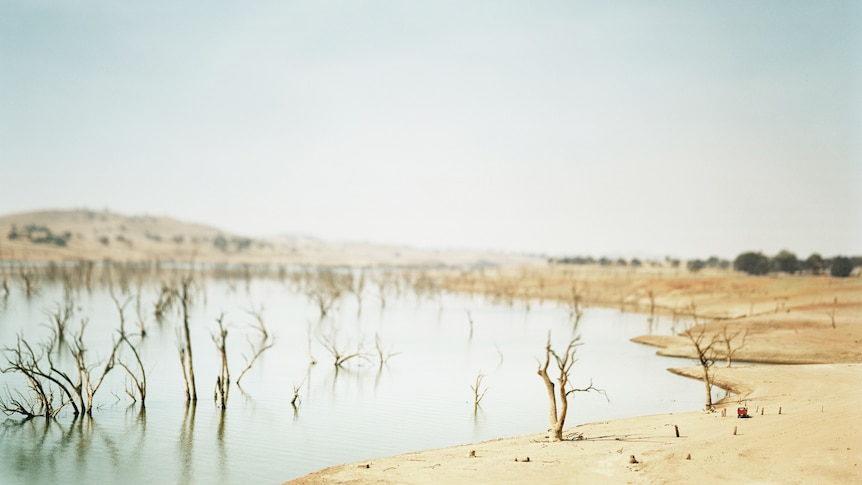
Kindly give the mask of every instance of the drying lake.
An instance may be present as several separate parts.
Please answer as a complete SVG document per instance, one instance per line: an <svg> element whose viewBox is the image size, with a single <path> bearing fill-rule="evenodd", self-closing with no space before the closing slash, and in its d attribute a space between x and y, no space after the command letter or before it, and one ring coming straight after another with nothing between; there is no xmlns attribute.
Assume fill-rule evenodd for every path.
<svg viewBox="0 0 862 485"><path fill-rule="evenodd" d="M71 290L60 281L43 280L37 292L28 297L18 283L10 280L10 294L0 302L0 347L14 347L19 336L34 345L51 340L50 314L72 302L69 332L79 331L82 318L87 320L84 336L89 364L105 364L121 321L115 298L124 308L125 329L135 343L147 373L146 408L129 398L131 382L125 370L115 366L96 395L92 417L75 417L68 405L53 419L0 416L0 473L3 483L32 484L146 483L219 484L247 483L276 484L331 465L432 448L540 432L548 428L547 393L535 371L549 335L556 348L565 348L575 329L568 309L558 302L495 302L479 296L452 294L399 279L391 273L364 272L361 276L366 283L334 295L324 318L314 284L318 269L293 269L278 277L237 279L202 277L195 280L188 314L198 394L197 405L187 406L178 348L182 338L182 315L176 303L159 323L152 315L163 283L157 279L114 285L114 299L105 284ZM629 338L651 332L670 333L670 319L649 324L646 316L608 309L586 308L577 328L581 341L571 382L579 388L592 384L606 391L610 401L595 393L577 393L570 405L567 425L638 415L694 411L702 406L702 383L667 373L666 368L692 365L691 360L657 357L654 349L629 342ZM212 399L222 360L213 339L220 314L227 330L226 350L231 377L235 380L257 349L271 343L242 378L240 387L232 382L224 411ZM5 399L29 391L20 373L0 373L0 393ZM480 373L485 396L475 411L472 387ZM338 367L333 364L333 347L345 354L362 353ZM60 349L54 360L58 367L75 365ZM261 316L269 335L265 340L254 314ZM359 273L342 269L355 284ZM132 364L128 350L119 357ZM138 336L142 324L147 336Z"/></svg>

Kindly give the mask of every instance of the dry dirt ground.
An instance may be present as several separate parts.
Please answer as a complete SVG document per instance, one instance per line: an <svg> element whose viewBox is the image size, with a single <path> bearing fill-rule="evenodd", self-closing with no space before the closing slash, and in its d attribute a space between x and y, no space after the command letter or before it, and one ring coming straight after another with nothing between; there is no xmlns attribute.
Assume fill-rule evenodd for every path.
<svg viewBox="0 0 862 485"><path fill-rule="evenodd" d="M649 312L679 318L681 327L699 322L707 335L748 331L745 343L735 357L774 364L753 366L738 362L728 369L723 361L715 365L716 383L736 394L716 406L715 411L650 416L587 424L567 430L568 441L549 443L546 433L419 452L332 467L289 482L297 484L347 483L354 484L494 483L746 483L807 484L862 483L862 311L862 278L836 279L818 276L752 277L725 272L692 274L668 269L640 268L636 270L615 268L535 267L476 272L445 272L437 275L443 285L454 290L481 293L504 300L522 298L553 298L581 305L618 306L627 311ZM662 354L691 356L691 344L681 337L645 337L637 340L661 347ZM737 419L737 407L746 405L751 419ZM697 378L699 367L673 370Z"/></svg>

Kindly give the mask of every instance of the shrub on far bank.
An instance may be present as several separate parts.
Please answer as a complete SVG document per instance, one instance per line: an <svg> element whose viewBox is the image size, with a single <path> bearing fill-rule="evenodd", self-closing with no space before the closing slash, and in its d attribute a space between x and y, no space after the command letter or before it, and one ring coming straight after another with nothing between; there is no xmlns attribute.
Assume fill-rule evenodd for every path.
<svg viewBox="0 0 862 485"><path fill-rule="evenodd" d="M842 256L837 256L832 259L830 267L830 275L834 277L848 277L852 272L854 267L853 263L850 258Z"/></svg>
<svg viewBox="0 0 862 485"><path fill-rule="evenodd" d="M768 273L770 268L769 260L766 256L759 252L746 252L737 256L733 263L733 269L753 275L763 275Z"/></svg>

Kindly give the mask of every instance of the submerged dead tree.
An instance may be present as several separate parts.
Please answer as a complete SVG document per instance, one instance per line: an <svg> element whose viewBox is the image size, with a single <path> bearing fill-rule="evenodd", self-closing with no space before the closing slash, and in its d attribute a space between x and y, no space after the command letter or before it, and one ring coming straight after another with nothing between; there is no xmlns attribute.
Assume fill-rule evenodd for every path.
<svg viewBox="0 0 862 485"><path fill-rule="evenodd" d="M7 391L7 397L0 402L0 409L7 413L21 414L29 418L36 416L54 417L64 406L71 406L75 417L81 414L92 415L95 395L117 363L117 353L123 340L115 340L109 356L101 363L86 361L88 350L84 343L83 337L87 321L82 319L80 331L70 336L66 345L74 363L74 368L70 371L59 367L52 358L58 347L58 341L52 337L48 342L35 346L19 335L16 347L8 347L3 350L8 364L1 370L5 373L16 373L22 375L26 380L31 393L29 397L19 393L14 395Z"/></svg>
<svg viewBox="0 0 862 485"><path fill-rule="evenodd" d="M253 343L250 338L247 337L247 341L251 350L250 357L245 355L244 352L242 355L246 362L245 366L242 370L237 378L236 383L238 387L241 387L240 383L243 376L248 372L259 357L267 350L273 347L274 341L270 338L261 339L258 344Z"/></svg>
<svg viewBox="0 0 862 485"><path fill-rule="evenodd" d="M575 356L577 349L581 344L579 335L572 338L562 355L558 354L551 346L550 332L546 346L544 362L540 362L537 373L542 378L548 394L549 402L550 432L552 441L563 441L562 433L567 415L569 396L577 392L585 392L594 391L600 393L607 399L605 391L594 387L592 382L586 387L581 389L570 387L569 382L571 370L576 360ZM548 371L553 361L555 367L550 371L556 373L556 377L552 378Z"/></svg>
<svg viewBox="0 0 862 485"><path fill-rule="evenodd" d="M361 341L354 349L350 348L349 344L342 344L337 338L337 332L333 330L329 335L320 336L320 341L323 346L330 354L333 360L333 363L336 369L343 367L349 361L356 358L363 359L367 359L368 355L363 349L363 345Z"/></svg>
<svg viewBox="0 0 862 485"><path fill-rule="evenodd" d="M81 329L74 337L69 346L76 364L76 375L71 376L55 367L54 363L51 359L51 351L46 354L52 371L58 375L69 384L78 396L81 412L91 415L95 395L109 372L113 370L116 363L116 357L121 341L115 340L110 354L105 360L100 374L93 373L94 364L89 364L85 358L87 351L83 338L86 321L82 321Z"/></svg>
<svg viewBox="0 0 862 485"><path fill-rule="evenodd" d="M475 380L474 384L470 386L474 396L474 404L473 411L475 416L478 412L478 409L480 406L481 401L484 397L488 390L487 386L483 387L482 382L485 376L479 371Z"/></svg>
<svg viewBox="0 0 862 485"><path fill-rule="evenodd" d="M123 343L132 353L135 359L138 371L133 371L131 367L118 357L116 360L116 364L123 368L131 380L133 385L133 389L126 388L126 393L135 403L140 398L141 408L145 408L146 393L147 389L146 370L143 364L139 353L136 347L129 338L129 334L125 331L125 309L131 298L127 298L122 304L117 298L111 288L110 295L117 309L119 316L119 321L118 340L115 342L113 358L119 348ZM138 293L137 308L139 323L141 333L137 336L142 339L146 333L142 323L140 325L140 293Z"/></svg>
<svg viewBox="0 0 862 485"><path fill-rule="evenodd" d="M269 333L267 327L266 329L265 321L263 316L264 308L263 304L261 304L260 309L256 308L252 305L250 309L245 310L246 313L254 318L254 322L250 325L259 332L262 336L263 340L267 340L269 337Z"/></svg>
<svg viewBox="0 0 862 485"><path fill-rule="evenodd" d="M74 304L71 298L67 297L62 305L56 303L53 311L44 311L49 319L49 325L58 345L62 345L65 341L67 327L74 313Z"/></svg>
<svg viewBox="0 0 862 485"><path fill-rule="evenodd" d="M197 398L193 362L193 357L189 321L189 308L191 304L191 293L192 277L184 277L181 281L178 296L181 308L183 322L182 331L182 340L179 346L179 351L182 367L187 401L196 402Z"/></svg>
<svg viewBox="0 0 862 485"><path fill-rule="evenodd" d="M226 409L230 382L230 376L227 357L227 349L226 345L228 332L224 325L224 314L221 314L216 320L218 324L218 332L211 335L213 341L220 356L221 365L220 372L216 380L214 395L214 399L218 407L222 409Z"/></svg>
<svg viewBox="0 0 862 485"><path fill-rule="evenodd" d="M26 395L19 391L14 394L7 388L6 397L0 399L0 408L5 415L19 414L28 419L39 416L51 419L67 405L71 405L75 416L80 415L80 409L74 399L71 391L53 372L50 367L45 367L44 356L51 350L49 345L37 346L35 350L23 337L19 336L15 347L7 347L3 349L8 364L0 370L4 373L16 373L21 375L26 379L30 393ZM60 395L55 397L55 391Z"/></svg>
<svg viewBox="0 0 862 485"><path fill-rule="evenodd" d="M143 364L139 353L136 347L130 340L125 332L121 328L120 333L120 342L125 343L132 353L135 359L137 366L137 372L132 370L123 360L116 361L127 373L132 382L133 390L126 389L127 395L134 401L140 400L141 409L147 407L145 403L147 391L147 383L146 370Z"/></svg>

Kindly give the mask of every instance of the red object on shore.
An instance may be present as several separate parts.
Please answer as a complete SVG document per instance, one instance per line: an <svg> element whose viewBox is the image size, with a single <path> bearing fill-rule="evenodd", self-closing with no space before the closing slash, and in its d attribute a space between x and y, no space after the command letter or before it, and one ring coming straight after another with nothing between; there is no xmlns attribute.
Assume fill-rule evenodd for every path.
<svg viewBox="0 0 862 485"><path fill-rule="evenodd" d="M747 413L747 407L738 407L737 412L737 416L738 418L749 417Z"/></svg>

